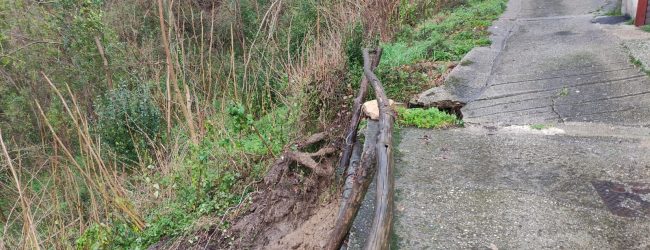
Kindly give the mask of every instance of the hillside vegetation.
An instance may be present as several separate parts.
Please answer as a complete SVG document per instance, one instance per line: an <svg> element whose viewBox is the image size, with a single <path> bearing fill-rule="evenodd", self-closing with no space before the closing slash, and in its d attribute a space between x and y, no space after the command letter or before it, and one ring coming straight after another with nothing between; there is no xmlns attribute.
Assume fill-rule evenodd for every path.
<svg viewBox="0 0 650 250"><path fill-rule="evenodd" d="M0 249L145 249L162 241L180 240L191 243L202 240L197 232L227 233L235 220L247 212L269 169L284 151L292 150L298 141L314 133L329 131L326 143L336 146L342 142L342 122L348 119L351 99L361 78L361 47L377 46L384 47L384 55L377 71L391 98L404 101L425 88L442 83L445 74L472 48L489 44L487 28L505 7L506 0L332 0L203 0L181 1L157 0L61 0L52 1L0 0L0 174ZM290 170L305 187L312 178L309 169L296 166ZM333 181L332 188L319 188L317 197L338 197Z"/></svg>

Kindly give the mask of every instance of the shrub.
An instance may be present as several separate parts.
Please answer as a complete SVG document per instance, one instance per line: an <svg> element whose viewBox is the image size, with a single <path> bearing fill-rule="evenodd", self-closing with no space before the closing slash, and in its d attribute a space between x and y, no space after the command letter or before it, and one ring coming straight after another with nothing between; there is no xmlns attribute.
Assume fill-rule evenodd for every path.
<svg viewBox="0 0 650 250"><path fill-rule="evenodd" d="M81 237L76 240L76 249L103 249L107 247L110 243L111 233L109 227L103 224L92 224L89 228L85 230Z"/></svg>
<svg viewBox="0 0 650 250"><path fill-rule="evenodd" d="M101 137L103 142L110 146L118 155L128 160L136 160L138 155L137 148L147 148L148 140L152 140L156 138L160 128L161 118L161 112L153 101L148 88L144 85L138 85L134 90L130 90L123 86L121 86L114 90L109 91L98 103L96 109L98 118L97 125L97 131Z"/></svg>

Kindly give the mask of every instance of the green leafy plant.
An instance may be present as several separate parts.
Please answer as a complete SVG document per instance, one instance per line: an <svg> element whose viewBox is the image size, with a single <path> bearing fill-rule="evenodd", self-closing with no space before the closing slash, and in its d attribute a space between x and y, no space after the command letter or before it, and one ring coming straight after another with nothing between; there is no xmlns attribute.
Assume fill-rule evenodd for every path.
<svg viewBox="0 0 650 250"><path fill-rule="evenodd" d="M462 124L461 120L457 119L457 117L453 115L448 114L435 108L424 109L418 108L412 109L398 108L398 124L401 126L414 126L420 128L444 128Z"/></svg>
<svg viewBox="0 0 650 250"><path fill-rule="evenodd" d="M85 230L81 237L76 240L76 248L80 250L87 249L93 249L91 250L100 249L104 249L108 247L110 243L111 239L111 234L110 229L107 225L103 224L92 224L89 228Z"/></svg>
<svg viewBox="0 0 650 250"><path fill-rule="evenodd" d="M138 152L135 150L147 148L148 140L156 139L160 128L161 120L161 113L157 106L153 101L148 88L144 85L138 85L135 89L131 90L123 86L111 91L105 96L99 100L96 109L98 119L96 130L102 137L102 141L108 145L117 153L121 156L129 160L136 160Z"/></svg>
<svg viewBox="0 0 650 250"><path fill-rule="evenodd" d="M250 129L250 127L253 123L253 118L252 114L246 114L244 105L238 104L232 104L227 108L227 112L230 118L230 127L233 131L237 133L246 132Z"/></svg>

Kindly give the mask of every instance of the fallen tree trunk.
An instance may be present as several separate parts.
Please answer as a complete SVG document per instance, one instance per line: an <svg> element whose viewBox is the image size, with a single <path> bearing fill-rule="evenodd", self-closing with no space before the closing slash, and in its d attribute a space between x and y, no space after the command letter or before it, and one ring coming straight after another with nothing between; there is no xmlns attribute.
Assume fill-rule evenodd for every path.
<svg viewBox="0 0 650 250"><path fill-rule="evenodd" d="M332 250L340 249L342 243L349 231L352 225L374 175L375 169L373 165L375 164L377 131L379 131L369 124L369 126L366 130L366 140L359 160L351 162L346 181L343 198L343 202L337 218L337 222L334 229L331 234L325 249Z"/></svg>
<svg viewBox="0 0 650 250"><path fill-rule="evenodd" d="M338 215L340 216L344 211L348 203L351 194L353 190L353 186L356 180L355 175L359 167L362 153L365 151L366 147L362 147L359 140L357 140L354 145L350 159L350 163L345 173L345 181L343 186L342 197L342 202L340 202Z"/></svg>
<svg viewBox="0 0 650 250"><path fill-rule="evenodd" d="M393 160L392 132L394 121L394 116L387 97L379 80L376 75L372 72L368 49L363 49L364 67L364 73L373 87L378 102L379 110L379 131L378 140L376 145L377 171L377 193L374 218L370 233L364 248L370 250L381 250L389 248L389 240L392 222L393 203L394 191Z"/></svg>

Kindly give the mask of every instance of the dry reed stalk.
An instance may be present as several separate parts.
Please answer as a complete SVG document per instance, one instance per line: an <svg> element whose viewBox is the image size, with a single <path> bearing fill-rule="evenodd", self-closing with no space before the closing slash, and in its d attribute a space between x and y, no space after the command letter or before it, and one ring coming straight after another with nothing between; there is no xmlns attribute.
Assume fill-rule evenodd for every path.
<svg viewBox="0 0 650 250"><path fill-rule="evenodd" d="M198 144L198 139L193 118L191 114L191 105L186 104L191 101L190 97L183 100L184 95L182 94L179 86L177 73L173 69L178 68L179 73L183 72L178 58L174 58L170 51L171 42L165 30L165 25L164 18L162 14L159 20L160 22L167 64L168 64L168 76L171 77L171 84L174 91L174 97L178 100L176 100L186 121L188 127L190 139L194 144ZM172 29L174 29L177 36L178 43L181 47L181 53L184 49L182 40L179 36L178 27L175 25L169 25L168 29L170 34ZM169 23L175 24L173 12L173 0L167 5L169 6L168 13ZM162 12L162 0L158 0L159 9L159 13Z"/></svg>
<svg viewBox="0 0 650 250"><path fill-rule="evenodd" d="M98 192L102 198L101 202L108 203L101 207L105 207L109 204L126 214L133 224L141 230L145 227L144 223L136 211L126 203L124 188L112 178L114 175L110 173L108 168L101 156L99 154L98 146L92 141L87 122L81 114L75 99L71 92L68 93L71 95L73 105L75 112L71 110L61 93L45 74L41 72L42 75L62 102L65 110L72 120L77 132L80 142L80 152L86 159L86 169L82 168L70 151L58 136L47 119L38 101L36 101L37 108L56 141L63 150L68 158L78 170L85 178L88 187ZM90 210L95 214L95 220L99 220L97 213L99 209L96 207ZM91 200L94 200L93 192L90 192ZM96 202L91 202L91 205L96 206Z"/></svg>
<svg viewBox="0 0 650 250"><path fill-rule="evenodd" d="M40 249L39 239L38 238L31 211L31 206L28 198L24 195L22 186L16 170L12 162L12 160L5 145L1 129L0 132L0 144L2 151L12 175L14 182L19 198L21 208L21 212L23 217L23 234L27 234L27 245L23 248L30 249Z"/></svg>
<svg viewBox="0 0 650 250"><path fill-rule="evenodd" d="M162 0L157 0L158 8L159 20L161 31L161 37L163 45L165 51L166 59L167 75L165 85L166 83L166 109L167 133L170 134L171 132L171 118L172 98L170 82L171 75L173 74L173 69L171 65L171 58L169 50L169 44L167 40L166 30L165 25L163 7Z"/></svg>

